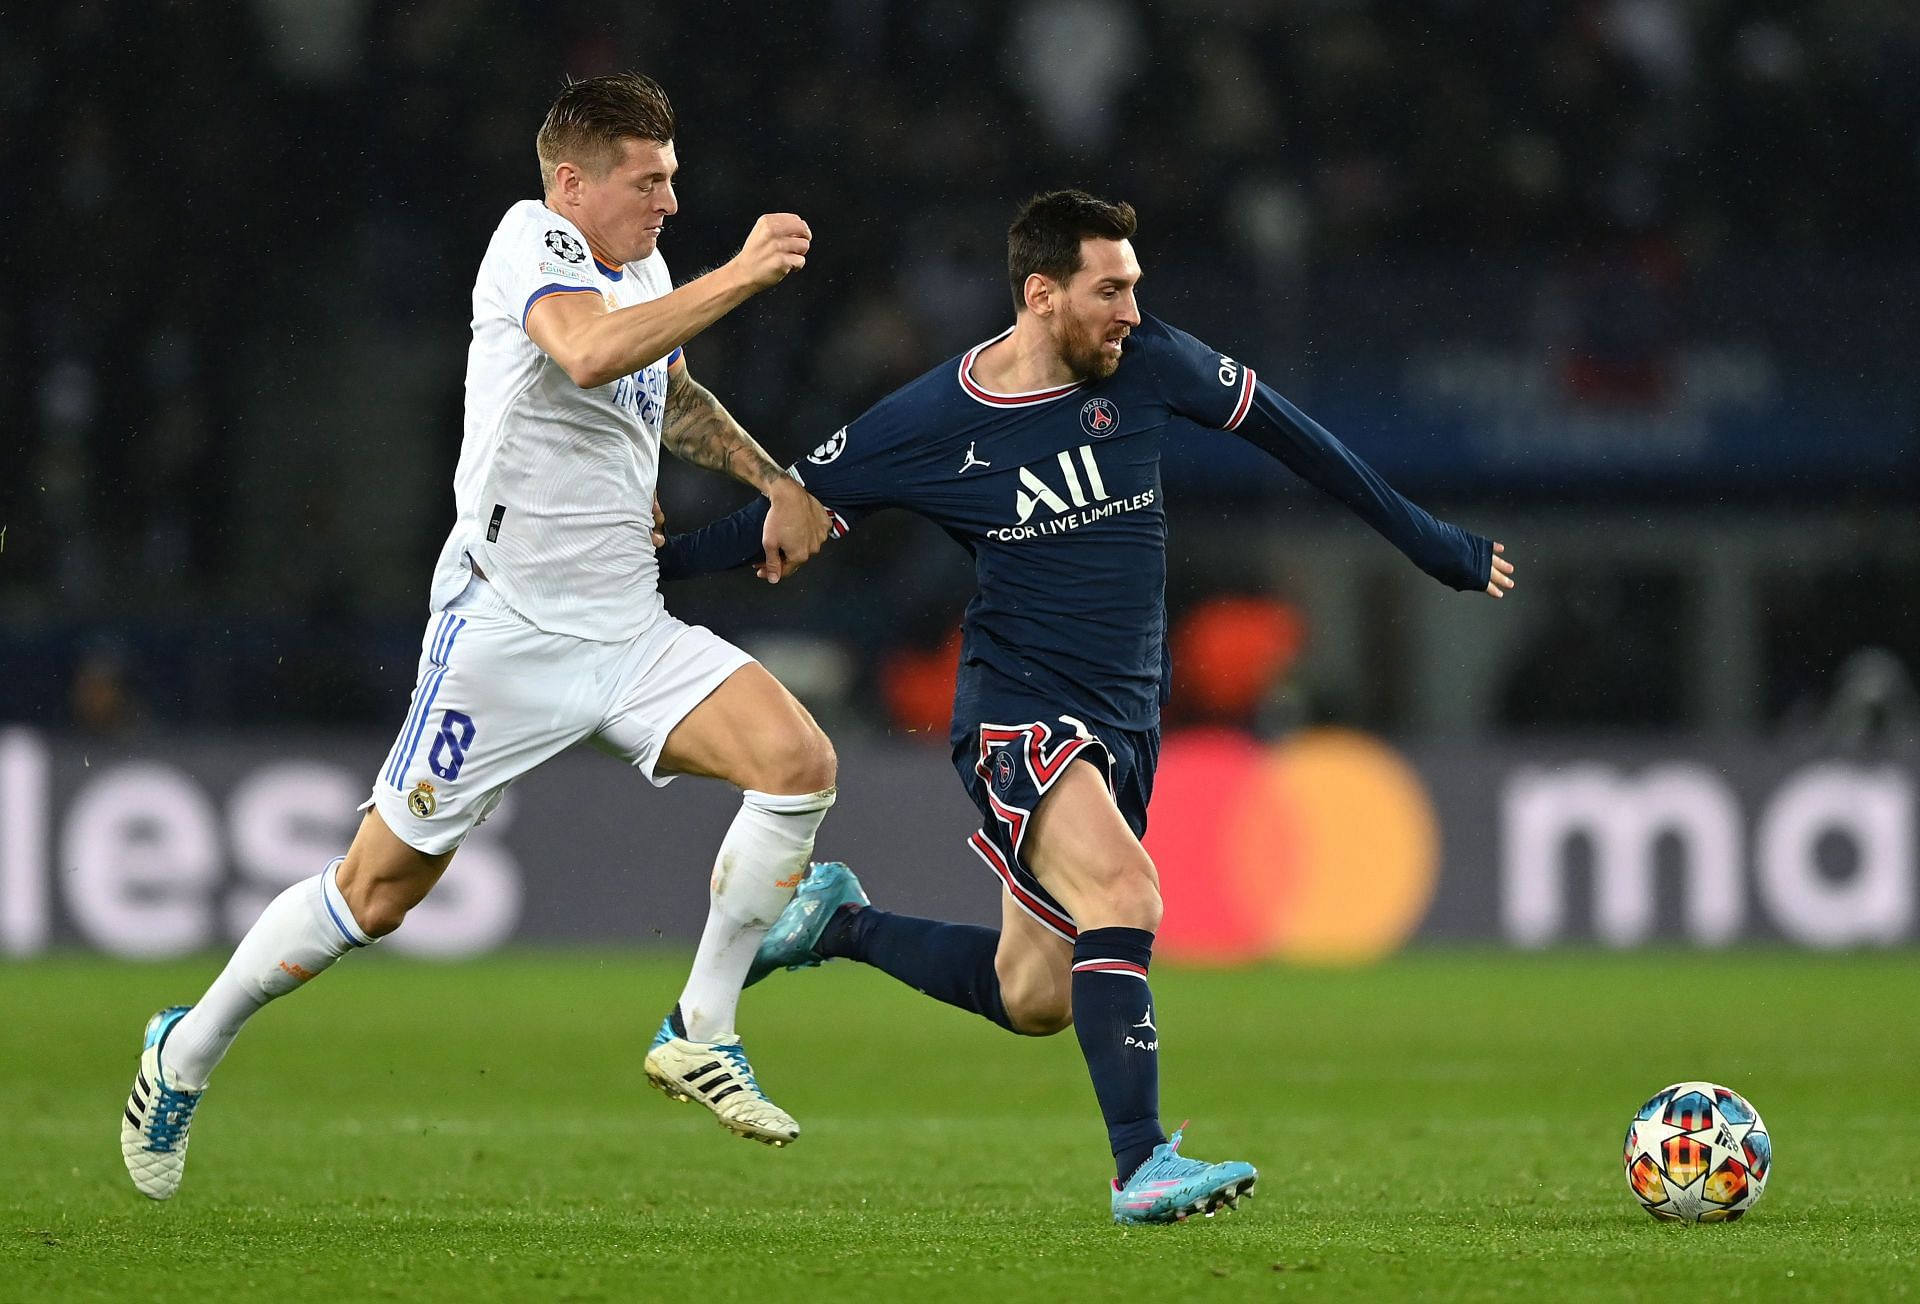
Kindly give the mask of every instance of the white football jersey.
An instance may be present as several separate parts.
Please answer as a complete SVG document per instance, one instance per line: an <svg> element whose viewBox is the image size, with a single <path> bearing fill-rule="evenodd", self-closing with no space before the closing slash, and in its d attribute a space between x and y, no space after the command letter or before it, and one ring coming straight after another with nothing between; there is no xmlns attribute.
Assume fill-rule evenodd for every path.
<svg viewBox="0 0 1920 1304"><path fill-rule="evenodd" d="M622 379L583 390L524 332L525 313L550 294L599 293L613 309L657 298L673 288L661 254L616 268L599 263L576 226L535 199L512 206L494 234L475 280L462 447L455 476L456 522L436 565L431 600L435 610L452 600L467 583L469 554L509 606L541 630L601 641L627 639L654 621L662 610L651 534L667 373L678 349Z"/></svg>

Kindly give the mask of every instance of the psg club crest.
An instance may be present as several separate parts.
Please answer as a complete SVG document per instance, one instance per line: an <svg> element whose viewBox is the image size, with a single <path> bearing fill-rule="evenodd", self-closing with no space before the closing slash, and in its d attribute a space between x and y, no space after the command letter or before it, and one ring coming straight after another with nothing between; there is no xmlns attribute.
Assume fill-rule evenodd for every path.
<svg viewBox="0 0 1920 1304"><path fill-rule="evenodd" d="M553 229L546 232L544 239L545 246L553 253L568 263L578 264L585 260L585 252L579 241L565 231L558 229Z"/></svg>
<svg viewBox="0 0 1920 1304"><path fill-rule="evenodd" d="M1080 421L1086 433L1096 439L1108 437L1117 431L1119 424L1119 414L1116 404L1104 397L1096 397L1087 401L1080 410Z"/></svg>
<svg viewBox="0 0 1920 1304"><path fill-rule="evenodd" d="M1004 796L1010 791L1014 776L1014 766L1009 753L1003 749L995 753L992 762L994 787Z"/></svg>
<svg viewBox="0 0 1920 1304"><path fill-rule="evenodd" d="M842 427L807 455L807 461L819 465L824 465L836 459L845 448L847 440L847 427Z"/></svg>

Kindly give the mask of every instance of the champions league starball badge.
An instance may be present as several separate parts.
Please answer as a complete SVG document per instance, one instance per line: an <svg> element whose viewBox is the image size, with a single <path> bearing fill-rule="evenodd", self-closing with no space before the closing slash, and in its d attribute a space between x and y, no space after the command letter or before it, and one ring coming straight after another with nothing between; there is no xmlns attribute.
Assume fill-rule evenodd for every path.
<svg viewBox="0 0 1920 1304"><path fill-rule="evenodd" d="M820 465L824 465L836 459L845 448L847 440L847 428L843 426L807 455L807 461Z"/></svg>
<svg viewBox="0 0 1920 1304"><path fill-rule="evenodd" d="M558 229L552 229L546 232L544 239L545 246L554 254L569 263L578 264L585 260L585 252L579 241L565 231Z"/></svg>

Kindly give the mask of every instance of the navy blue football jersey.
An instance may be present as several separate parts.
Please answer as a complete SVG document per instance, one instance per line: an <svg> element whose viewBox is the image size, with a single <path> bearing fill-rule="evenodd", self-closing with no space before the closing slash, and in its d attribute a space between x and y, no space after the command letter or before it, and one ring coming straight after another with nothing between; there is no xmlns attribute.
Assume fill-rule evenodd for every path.
<svg viewBox="0 0 1920 1304"><path fill-rule="evenodd" d="M832 513L835 536L856 530L863 517L892 506L935 522L972 554L978 587L965 615L954 728L964 732L983 719L1066 714L1138 731L1156 727L1167 678L1165 588L1167 531L1159 464L1163 439L1181 436L1176 418L1249 437L1307 479L1345 501L1431 574L1462 589L1489 582L1490 543L1433 518L1393 490L1352 453L1257 379L1252 369L1150 316L1143 316L1111 377L1024 393L997 393L974 380L972 362L997 336L902 387L824 441L793 472ZM660 556L661 577L670 579L758 560L764 497L730 518L671 540Z"/></svg>

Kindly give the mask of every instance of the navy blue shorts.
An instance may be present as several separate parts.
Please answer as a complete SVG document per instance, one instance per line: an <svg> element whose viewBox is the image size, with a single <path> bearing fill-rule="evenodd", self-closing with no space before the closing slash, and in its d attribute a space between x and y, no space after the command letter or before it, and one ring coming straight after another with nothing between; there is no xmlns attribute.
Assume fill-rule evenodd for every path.
<svg viewBox="0 0 1920 1304"><path fill-rule="evenodd" d="M1160 744L1159 729L1139 731L1089 726L1071 715L981 723L953 740L953 765L983 817L982 828L968 838L969 845L999 877L1013 901L1049 930L1072 942L1078 931L1068 911L1043 888L1022 859L1021 846L1027 825L1040 800L1075 759L1085 759L1103 774L1118 809L1136 837L1143 837Z"/></svg>

